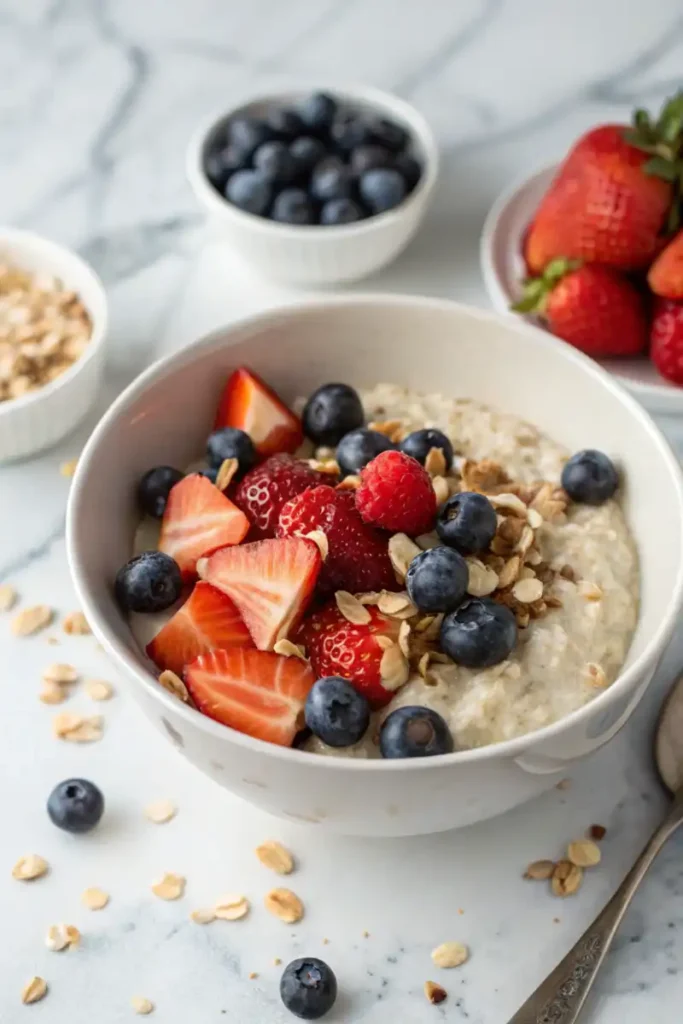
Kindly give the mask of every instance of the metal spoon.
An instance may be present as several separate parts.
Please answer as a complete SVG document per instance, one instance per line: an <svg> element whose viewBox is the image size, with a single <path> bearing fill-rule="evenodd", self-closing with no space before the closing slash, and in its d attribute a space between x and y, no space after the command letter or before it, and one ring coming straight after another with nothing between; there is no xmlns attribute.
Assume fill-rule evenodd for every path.
<svg viewBox="0 0 683 1024"><path fill-rule="evenodd" d="M673 805L616 893L567 955L507 1024L575 1024L579 1019L587 999L621 922L643 878L668 839L683 823L683 675L674 686L663 707L657 727L654 748L656 766L661 780L674 797Z"/></svg>

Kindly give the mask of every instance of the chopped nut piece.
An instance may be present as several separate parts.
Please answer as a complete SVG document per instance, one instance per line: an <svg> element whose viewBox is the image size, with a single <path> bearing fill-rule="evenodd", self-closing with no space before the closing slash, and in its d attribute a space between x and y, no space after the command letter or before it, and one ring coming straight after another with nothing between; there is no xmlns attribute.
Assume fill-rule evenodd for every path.
<svg viewBox="0 0 683 1024"><path fill-rule="evenodd" d="M407 682L409 675L409 665L400 647L396 643L385 649L380 662L380 674L383 686L390 691L397 690Z"/></svg>
<svg viewBox="0 0 683 1024"><path fill-rule="evenodd" d="M457 942L449 941L443 943L434 949L431 954L432 959L436 966L443 968L454 968L460 966L468 960L469 956L469 951L467 946Z"/></svg>
<svg viewBox="0 0 683 1024"><path fill-rule="evenodd" d="M551 886L553 894L562 898L570 896L576 893L582 884L583 876L583 869L567 860L561 860L555 866L551 881Z"/></svg>
<svg viewBox="0 0 683 1024"><path fill-rule="evenodd" d="M46 981L42 978L38 976L34 976L24 987L21 994L22 1003L28 1005L40 1001L47 994L48 988Z"/></svg>
<svg viewBox="0 0 683 1024"><path fill-rule="evenodd" d="M107 906L110 898L108 894L102 890L96 887L86 888L82 894L81 901L87 908L93 911L97 911L102 909Z"/></svg>
<svg viewBox="0 0 683 1024"><path fill-rule="evenodd" d="M152 1001L145 997L139 996L134 996L131 1000L132 1007L136 1014L141 1015L150 1015L154 1010L154 1005Z"/></svg>
<svg viewBox="0 0 683 1024"><path fill-rule="evenodd" d="M432 477L432 486L436 500L437 505L441 505L449 499L450 491L448 482L444 476L437 475L437 476Z"/></svg>
<svg viewBox="0 0 683 1024"><path fill-rule="evenodd" d="M351 623L361 625L371 622L371 616L366 607L362 605L358 599L353 595L345 591L341 590L335 593L335 598L337 606L341 614Z"/></svg>
<svg viewBox="0 0 683 1024"><path fill-rule="evenodd" d="M391 617L404 619L409 618L417 614L418 610L405 591L397 592L382 591L377 601L377 606L380 612Z"/></svg>
<svg viewBox="0 0 683 1024"><path fill-rule="evenodd" d="M222 491L228 487L239 467L237 458L228 458L223 461L217 473L215 486Z"/></svg>
<svg viewBox="0 0 683 1024"><path fill-rule="evenodd" d="M548 881L552 876L555 869L555 863L550 860L540 860L529 864L523 877L527 879L539 881Z"/></svg>
<svg viewBox="0 0 683 1024"><path fill-rule="evenodd" d="M285 923L292 924L297 923L304 915L304 908L300 899L292 891L285 888L276 888L266 894L264 902L266 909Z"/></svg>
<svg viewBox="0 0 683 1024"><path fill-rule="evenodd" d="M447 997L447 993L445 989L433 981L425 981L424 988L425 995L429 1002L435 1005L437 1005L445 1001Z"/></svg>
<svg viewBox="0 0 683 1024"><path fill-rule="evenodd" d="M244 918L249 912L250 908L250 903L248 899L241 895L226 895L218 902L214 908L215 917L221 920L234 921Z"/></svg>
<svg viewBox="0 0 683 1024"><path fill-rule="evenodd" d="M0 587L0 612L5 612L11 610L17 599L17 591L9 584L2 584Z"/></svg>
<svg viewBox="0 0 683 1024"><path fill-rule="evenodd" d="M360 476L350 474L343 479L337 484L337 489L348 490L346 489L355 491L360 485Z"/></svg>
<svg viewBox="0 0 683 1024"><path fill-rule="evenodd" d="M76 682L78 678L78 672L72 665L66 664L55 663L48 666L44 671L42 676L43 681L63 685L70 684Z"/></svg>
<svg viewBox="0 0 683 1024"><path fill-rule="evenodd" d="M190 917L193 922L203 925L211 923L216 920L216 915L213 908L207 908L203 909L197 909L191 912Z"/></svg>
<svg viewBox="0 0 683 1024"><path fill-rule="evenodd" d="M48 872L49 868L47 861L39 855L33 854L19 858L12 870L12 877L17 880L28 881L34 880L43 876Z"/></svg>
<svg viewBox="0 0 683 1024"><path fill-rule="evenodd" d="M516 494L504 492L496 495L491 495L489 499L491 503L496 509L500 508L524 520L528 519L528 513L527 506Z"/></svg>
<svg viewBox="0 0 683 1024"><path fill-rule="evenodd" d="M385 421L373 421L368 424L368 429L373 430L386 436L393 442L396 443L402 439L403 433L403 426L401 420L396 419Z"/></svg>
<svg viewBox="0 0 683 1024"><path fill-rule="evenodd" d="M13 618L10 626L12 633L16 636L29 636L35 634L49 625L53 617L53 611L49 606L43 605L38 605L23 609Z"/></svg>
<svg viewBox="0 0 683 1024"><path fill-rule="evenodd" d="M152 892L159 898L166 901L173 901L181 898L184 894L186 879L182 876L171 873L166 873L161 880L151 886Z"/></svg>
<svg viewBox="0 0 683 1024"><path fill-rule="evenodd" d="M319 549L321 557L324 562L327 558L329 553L329 543L326 534L320 530L315 530L304 535L305 538L314 542Z"/></svg>
<svg viewBox="0 0 683 1024"><path fill-rule="evenodd" d="M543 523L543 517L535 508L529 508L527 511L527 521L530 527L535 530L540 528Z"/></svg>
<svg viewBox="0 0 683 1024"><path fill-rule="evenodd" d="M377 634L375 637L375 641L378 646L384 650L394 646L394 641L391 637L381 634Z"/></svg>
<svg viewBox="0 0 683 1024"><path fill-rule="evenodd" d="M406 659L410 658L410 652L409 639L411 631L410 623L407 621L402 621L399 629L398 640L398 646Z"/></svg>
<svg viewBox="0 0 683 1024"><path fill-rule="evenodd" d="M334 476L339 475L339 466L335 459L319 460L314 458L307 460L310 468L318 472Z"/></svg>
<svg viewBox="0 0 683 1024"><path fill-rule="evenodd" d="M69 612L64 618L63 623L63 631L69 635L89 635L91 630L83 612L79 611Z"/></svg>
<svg viewBox="0 0 683 1024"><path fill-rule="evenodd" d="M469 573L467 592L471 595L477 597L489 596L497 587L499 583L499 579L496 572L483 564L479 559L473 558L466 558Z"/></svg>
<svg viewBox="0 0 683 1024"><path fill-rule="evenodd" d="M294 861L290 852L283 846L279 843L274 841L267 841L257 847L255 851L257 857L263 865L279 874L284 875L290 874L294 868Z"/></svg>
<svg viewBox="0 0 683 1024"><path fill-rule="evenodd" d="M60 464L60 474L66 478L71 478L74 476L78 463L78 457L66 461Z"/></svg>
<svg viewBox="0 0 683 1024"><path fill-rule="evenodd" d="M599 864L601 860L601 852L598 846L590 840L584 839L580 839L569 844L567 852L567 858L573 865L583 868L587 868L595 866Z"/></svg>
<svg viewBox="0 0 683 1024"><path fill-rule="evenodd" d="M295 657L307 662L305 649L302 645L298 645L284 638L276 642L273 649L274 653L289 657Z"/></svg>
<svg viewBox="0 0 683 1024"><path fill-rule="evenodd" d="M392 535L389 540L388 547L389 556L394 570L401 579L404 579L410 564L415 557L420 553L421 549L404 533L398 533Z"/></svg>
<svg viewBox="0 0 683 1024"><path fill-rule="evenodd" d="M438 476L444 477L447 472L447 467L445 457L442 449L438 447L433 447L429 449L423 465L431 477Z"/></svg>
<svg viewBox="0 0 683 1024"><path fill-rule="evenodd" d="M595 824L590 826L589 833L590 838L598 842L605 838L607 830L604 826Z"/></svg>
<svg viewBox="0 0 683 1024"><path fill-rule="evenodd" d="M53 951L60 951L78 945L81 936L79 930L73 925L58 924L50 926L47 931L45 941L47 948Z"/></svg>
<svg viewBox="0 0 683 1024"><path fill-rule="evenodd" d="M84 688L88 697L97 702L109 700L113 696L114 690L110 683L103 680L95 679L90 679L85 682Z"/></svg>
<svg viewBox="0 0 683 1024"><path fill-rule="evenodd" d="M158 824L166 823L173 819L177 813L177 809L173 803L169 800L162 800L148 804L145 808L145 815L149 821Z"/></svg>
<svg viewBox="0 0 683 1024"><path fill-rule="evenodd" d="M515 555L506 561L499 575L498 582L498 588L503 589L512 585L517 579L520 573L521 567L521 558Z"/></svg>
<svg viewBox="0 0 683 1024"><path fill-rule="evenodd" d="M158 680L159 684L166 690L184 703L190 703L191 699L188 691L182 679L175 673L170 670L165 670L159 675Z"/></svg>
<svg viewBox="0 0 683 1024"><path fill-rule="evenodd" d="M536 601L540 600L543 594L543 584L540 579L535 578L527 578L518 580L514 585L512 589L512 593L515 599L525 604L531 604Z"/></svg>
<svg viewBox="0 0 683 1024"><path fill-rule="evenodd" d="M499 486L508 483L508 477L501 465L491 459L485 459L478 462L469 459L465 459L460 469L461 476L466 490L472 490L484 493L494 492Z"/></svg>
<svg viewBox="0 0 683 1024"><path fill-rule="evenodd" d="M66 700L69 695L67 689L55 683L46 683L42 688L39 694L39 699L46 704L57 704Z"/></svg>
<svg viewBox="0 0 683 1024"><path fill-rule="evenodd" d="M53 733L57 738L76 743L86 743L100 740L102 736L103 720L101 716L94 716L88 717L67 713L62 713L55 716L53 720Z"/></svg>

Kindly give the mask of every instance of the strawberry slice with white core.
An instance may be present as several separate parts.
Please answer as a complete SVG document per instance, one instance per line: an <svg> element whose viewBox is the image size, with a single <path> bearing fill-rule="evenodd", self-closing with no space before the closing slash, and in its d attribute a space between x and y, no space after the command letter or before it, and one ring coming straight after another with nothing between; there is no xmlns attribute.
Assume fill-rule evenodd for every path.
<svg viewBox="0 0 683 1024"><path fill-rule="evenodd" d="M290 746L304 724L303 710L307 696L315 681L315 676L310 666L301 659L253 649L236 647L202 655L188 666L185 673L186 685L198 709L209 717L247 735L283 746Z"/></svg>
<svg viewBox="0 0 683 1024"><path fill-rule="evenodd" d="M234 371L228 380L221 399L213 429L228 427L239 428L248 434L259 452L264 457L280 452L294 453L304 439L300 420L280 399L274 391L256 374L244 367Z"/></svg>
<svg viewBox="0 0 683 1024"><path fill-rule="evenodd" d="M277 641L287 637L298 625L312 596L322 564L320 552L315 543L303 538L293 537L282 539L268 539L236 547L227 547L200 561L198 570L202 578L228 595L235 603L250 632L255 645L261 650L272 650Z"/></svg>
<svg viewBox="0 0 683 1024"><path fill-rule="evenodd" d="M187 665L201 655L217 649L235 646L253 646L250 634L235 605L227 595L205 582L198 582L188 599L147 646L146 651L148 655L160 669L173 671L180 676Z"/></svg>
<svg viewBox="0 0 683 1024"><path fill-rule="evenodd" d="M187 580L196 577L196 560L224 546L239 544L249 530L249 520L209 479L198 474L191 474L180 481L171 489L162 521L159 549L172 556L180 567L183 578Z"/></svg>

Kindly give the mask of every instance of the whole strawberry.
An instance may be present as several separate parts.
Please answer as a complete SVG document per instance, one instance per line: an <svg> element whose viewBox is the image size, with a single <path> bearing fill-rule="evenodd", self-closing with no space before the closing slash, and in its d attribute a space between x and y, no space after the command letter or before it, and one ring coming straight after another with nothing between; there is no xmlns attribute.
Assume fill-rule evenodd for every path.
<svg viewBox="0 0 683 1024"><path fill-rule="evenodd" d="M512 307L517 311L537 314L553 333L575 347L594 357L629 356L643 352L647 343L647 322L644 301L639 291L627 278L608 268L593 264L580 264L576 261L558 259L551 262L541 277L529 279L525 282L523 298Z"/></svg>
<svg viewBox="0 0 683 1024"><path fill-rule="evenodd" d="M363 468L360 475L361 483L355 493L356 505L364 521L391 531L415 535L428 532L433 528L437 504L430 476L417 460L399 451L389 450L381 453Z"/></svg>
<svg viewBox="0 0 683 1024"><path fill-rule="evenodd" d="M670 299L683 299L683 231L680 231L669 243L660 254L650 268L646 278L651 289L656 295Z"/></svg>
<svg viewBox="0 0 683 1024"><path fill-rule="evenodd" d="M658 299L655 305L650 337L651 343L650 355L654 364L663 377L683 387L683 302L677 302L665 299Z"/></svg>
<svg viewBox="0 0 683 1024"><path fill-rule="evenodd" d="M382 707L391 700L394 693L383 686L380 667L384 649L377 640L377 636L386 636L396 641L400 623L383 615L373 606L367 606L371 621L365 624L353 624L342 615L334 600L309 617L302 625L297 638L305 645L316 677L339 676L349 680L359 692L363 694L374 709Z"/></svg>
<svg viewBox="0 0 683 1024"><path fill-rule="evenodd" d="M270 457L247 473L236 489L233 501L247 516L252 525L250 539L275 538L280 511L287 501L306 490L326 482L330 478L312 469L304 460L295 459L292 455L281 453Z"/></svg>
<svg viewBox="0 0 683 1024"><path fill-rule="evenodd" d="M384 589L395 590L399 588L388 554L388 536L363 522L356 508L352 492L323 485L306 491L286 503L281 510L277 532L278 537L303 536L313 531L320 531L327 536L328 550L318 581L318 591L324 595L340 590L358 593Z"/></svg>

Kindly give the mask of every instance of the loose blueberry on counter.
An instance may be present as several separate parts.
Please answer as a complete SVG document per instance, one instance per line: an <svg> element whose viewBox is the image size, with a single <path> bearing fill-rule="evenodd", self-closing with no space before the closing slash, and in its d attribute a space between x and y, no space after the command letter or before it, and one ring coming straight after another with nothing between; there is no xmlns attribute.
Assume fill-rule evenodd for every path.
<svg viewBox="0 0 683 1024"><path fill-rule="evenodd" d="M290 153L296 164L299 175L304 176L309 175L314 166L322 160L326 154L326 149L323 143L319 139L309 136L304 135L297 138L292 142L289 148Z"/></svg>
<svg viewBox="0 0 683 1024"><path fill-rule="evenodd" d="M180 570L174 559L161 551L148 551L134 557L118 570L115 581L115 596L123 611L145 613L160 612L171 606L181 596L182 582Z"/></svg>
<svg viewBox="0 0 683 1024"><path fill-rule="evenodd" d="M430 449L435 448L441 449L445 459L447 471L451 469L453 461L453 447L448 437L440 431L432 428L427 428L414 431L406 436L400 444L400 449L403 453L412 457L424 465Z"/></svg>
<svg viewBox="0 0 683 1024"><path fill-rule="evenodd" d="M234 145L228 145L209 153L205 160L205 170L209 180L217 190L223 193L228 180L231 174L246 167L247 158L243 150Z"/></svg>
<svg viewBox="0 0 683 1024"><path fill-rule="evenodd" d="M62 782L53 789L48 799L47 806L48 815L55 826L71 833L86 833L95 827L100 820L104 811L104 798L99 788L93 783L85 779L73 778Z"/></svg>
<svg viewBox="0 0 683 1024"><path fill-rule="evenodd" d="M616 468L608 456L597 450L587 450L579 451L566 463L562 472L561 485L573 501L598 506L613 496L620 484Z"/></svg>
<svg viewBox="0 0 683 1024"><path fill-rule="evenodd" d="M514 614L510 609L488 598L471 598L444 618L440 632L440 649L458 664L471 668L485 668L499 663L507 658L514 648L517 640L517 626Z"/></svg>
<svg viewBox="0 0 683 1024"><path fill-rule="evenodd" d="M304 957L295 960L288 964L283 973L280 984L280 996L285 1007L296 1016L305 1020L317 1020L324 1016L334 1005L337 994L337 981L334 972L324 961L315 957Z"/></svg>
<svg viewBox="0 0 683 1024"><path fill-rule="evenodd" d="M251 439L247 433L237 428L225 427L217 430L210 434L207 442L206 455L209 466L218 469L224 460L234 457L238 462L238 474L245 474L256 462L257 452Z"/></svg>
<svg viewBox="0 0 683 1024"><path fill-rule="evenodd" d="M296 225L314 224L315 220L315 212L313 204L305 191L298 188L287 188L278 194L274 200L270 215L271 219L277 222Z"/></svg>
<svg viewBox="0 0 683 1024"><path fill-rule="evenodd" d="M320 223L327 226L349 224L365 218L365 213L361 207L350 198L331 199L322 206L320 214Z"/></svg>
<svg viewBox="0 0 683 1024"><path fill-rule="evenodd" d="M444 719L436 712L428 708L419 706L405 706L392 711L383 722L379 736L380 751L383 758L393 759L432 756L451 753L454 747L452 735Z"/></svg>
<svg viewBox="0 0 683 1024"><path fill-rule="evenodd" d="M345 435L338 444L335 458L344 475L354 475L359 473L361 469L382 452L395 447L388 437L380 432L363 428L358 428Z"/></svg>
<svg viewBox="0 0 683 1024"><path fill-rule="evenodd" d="M309 692L305 706L305 719L307 727L323 742L333 747L347 747L359 741L367 730L370 717L370 710L368 702L364 696L356 690L348 680L337 676L319 678Z"/></svg>
<svg viewBox="0 0 683 1024"><path fill-rule="evenodd" d="M298 113L305 127L315 134L327 133L337 112L337 101L328 94L320 92L307 97L298 107Z"/></svg>
<svg viewBox="0 0 683 1024"><path fill-rule="evenodd" d="M328 156L318 163L313 170L310 185L310 192L314 199L322 203L332 200L350 197L353 184L353 178L350 170L337 156Z"/></svg>
<svg viewBox="0 0 683 1024"><path fill-rule="evenodd" d="M282 140L286 141L290 141L303 133L304 129L304 125L299 115L296 111L285 108L274 108L267 113L264 120L267 127L273 135Z"/></svg>
<svg viewBox="0 0 683 1024"><path fill-rule="evenodd" d="M138 484L137 494L139 506L144 513L155 518L161 518L164 513L170 491L174 485L184 478L184 474L175 468L168 466L158 466L145 473Z"/></svg>
<svg viewBox="0 0 683 1024"><path fill-rule="evenodd" d="M368 122L368 127L373 140L383 146L395 153L399 153L407 147L409 140L407 132L399 125L392 121L382 118L374 118Z"/></svg>
<svg viewBox="0 0 683 1024"><path fill-rule="evenodd" d="M359 191L362 199L374 214L382 213L394 208L400 204L407 194L407 185L398 171L392 168L377 168L365 172L359 179Z"/></svg>
<svg viewBox="0 0 683 1024"><path fill-rule="evenodd" d="M361 401L356 391L346 384L332 383L319 387L309 398L301 415L305 435L321 446L335 447L347 433L364 425L365 417Z"/></svg>
<svg viewBox="0 0 683 1024"><path fill-rule="evenodd" d="M405 153L400 153L395 158L393 164L394 168L401 174L405 181L409 192L415 188L422 174L422 170L418 161L412 155Z"/></svg>
<svg viewBox="0 0 683 1024"><path fill-rule="evenodd" d="M360 175L369 170L388 166L394 164L394 156L392 152L385 147L375 144L366 144L357 146L352 150L350 158L351 168L354 174Z"/></svg>
<svg viewBox="0 0 683 1024"><path fill-rule="evenodd" d="M488 547L497 531L497 519L495 510L487 497L475 492L461 492L450 497L439 510L436 523L436 531L441 540L464 555L477 553Z"/></svg>
<svg viewBox="0 0 683 1024"><path fill-rule="evenodd" d="M359 146L372 141L371 136L366 123L362 118L350 113L343 113L336 117L330 128L330 139L333 144L342 154L346 155L352 150Z"/></svg>
<svg viewBox="0 0 683 1024"><path fill-rule="evenodd" d="M298 170L295 162L285 142L276 140L266 142L257 148L253 156L253 167L262 174L264 178L276 186L282 187L291 183L296 177Z"/></svg>
<svg viewBox="0 0 683 1024"><path fill-rule="evenodd" d="M238 170L228 180L225 192L226 198L241 210L257 215L264 215L271 201L272 195L272 185L258 170Z"/></svg>
<svg viewBox="0 0 683 1024"><path fill-rule="evenodd" d="M464 558L455 549L444 546L439 546L423 552L415 557L411 562L406 577L407 590L412 602L421 611L432 613L447 613L456 609L463 602L467 591L469 572Z"/></svg>
<svg viewBox="0 0 683 1024"><path fill-rule="evenodd" d="M227 130L227 140L229 144L237 147L247 159L251 156L256 148L271 137L271 132L265 123L257 118L247 117L238 117L228 123Z"/></svg>

